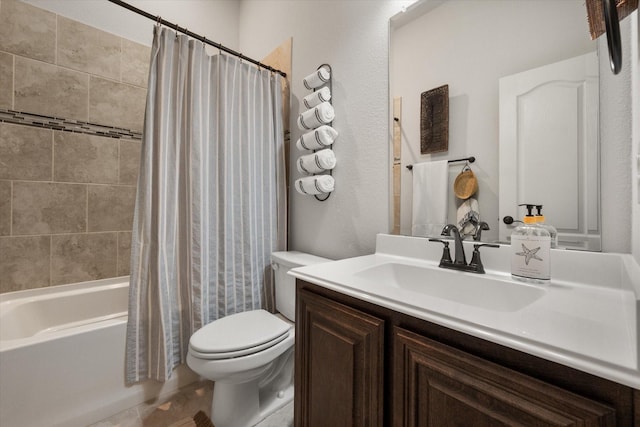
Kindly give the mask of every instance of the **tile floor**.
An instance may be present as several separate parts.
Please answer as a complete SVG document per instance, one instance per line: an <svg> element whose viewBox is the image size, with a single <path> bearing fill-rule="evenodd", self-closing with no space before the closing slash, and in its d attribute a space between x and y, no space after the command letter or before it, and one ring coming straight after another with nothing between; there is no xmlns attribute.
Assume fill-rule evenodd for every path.
<svg viewBox="0 0 640 427"><path fill-rule="evenodd" d="M94 424L88 427L167 427L184 419L193 416L201 410L209 417L213 386L211 382L205 381L195 383L184 387L177 393L161 402L148 402L127 410ZM292 402L259 423L256 427L293 427L293 404Z"/></svg>

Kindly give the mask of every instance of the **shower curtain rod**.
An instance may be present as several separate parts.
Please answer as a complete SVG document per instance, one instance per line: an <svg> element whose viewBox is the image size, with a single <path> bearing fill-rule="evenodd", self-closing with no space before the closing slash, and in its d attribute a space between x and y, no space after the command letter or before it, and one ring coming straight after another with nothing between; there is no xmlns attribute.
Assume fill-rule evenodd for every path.
<svg viewBox="0 0 640 427"><path fill-rule="evenodd" d="M264 68L270 71L275 72L286 78L287 74L280 70L271 67L224 46L224 45L209 40L205 37L192 32L186 28L182 28L177 25L163 19L159 16L155 16L147 12L120 0L107 0L110 2L134 12L165 26L174 29L178 32L182 33L199 40L204 43L215 47L239 58L254 64L261 68Z"/></svg>

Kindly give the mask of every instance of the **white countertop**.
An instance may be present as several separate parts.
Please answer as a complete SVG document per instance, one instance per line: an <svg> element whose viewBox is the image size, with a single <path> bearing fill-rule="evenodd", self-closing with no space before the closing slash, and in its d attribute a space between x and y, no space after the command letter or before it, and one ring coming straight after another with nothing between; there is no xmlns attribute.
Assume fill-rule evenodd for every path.
<svg viewBox="0 0 640 427"><path fill-rule="evenodd" d="M297 268L289 272L295 277L369 302L583 371L635 388L640 389L639 321L640 297L640 268L631 255L552 250L551 283L543 285L524 284L513 280L508 272L510 246L504 245L498 249L482 247L481 252L487 275L481 275L437 268L443 245L428 242L424 239L401 236L378 235L375 254ZM367 274L372 268L385 264L400 264L425 270L425 284L432 280L451 282L450 286L466 281L483 289L479 294L468 296L469 292L452 299L436 293L391 285L392 280L383 274L378 276ZM535 292L535 297L523 306L514 303L509 291L487 296L496 289L510 290L509 286ZM475 297L490 304L475 304ZM509 303L504 309L499 300ZM467 246L467 258L472 253Z"/></svg>

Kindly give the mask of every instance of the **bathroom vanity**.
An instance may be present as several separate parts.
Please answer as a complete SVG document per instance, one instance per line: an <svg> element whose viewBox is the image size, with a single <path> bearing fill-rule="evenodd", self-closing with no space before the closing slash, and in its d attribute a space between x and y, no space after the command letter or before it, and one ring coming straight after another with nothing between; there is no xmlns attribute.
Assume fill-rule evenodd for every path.
<svg viewBox="0 0 640 427"><path fill-rule="evenodd" d="M640 375L638 369L638 266L605 254L586 254L602 260L593 271L571 272L578 254L563 251L552 254L552 283L545 288L513 282L503 270L502 249L483 253L487 275L482 275L437 269L440 248L427 244L425 239L378 235L376 254L297 269L291 273L297 277L295 426L351 425L356 426L415 426L563 425L640 426ZM586 277L597 272L609 276L609 283L598 287ZM616 277L614 270L625 270Z"/></svg>

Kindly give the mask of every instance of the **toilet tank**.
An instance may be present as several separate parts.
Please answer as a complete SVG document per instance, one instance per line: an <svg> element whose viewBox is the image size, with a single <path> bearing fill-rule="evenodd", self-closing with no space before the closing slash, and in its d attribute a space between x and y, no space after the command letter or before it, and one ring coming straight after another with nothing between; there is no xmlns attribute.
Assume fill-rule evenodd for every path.
<svg viewBox="0 0 640 427"><path fill-rule="evenodd" d="M331 261L330 259L316 256L296 251L282 251L278 252L272 252L271 257L272 267L275 274L275 286L276 308L282 315L293 321L295 320L295 277L288 275L288 271L293 268Z"/></svg>

